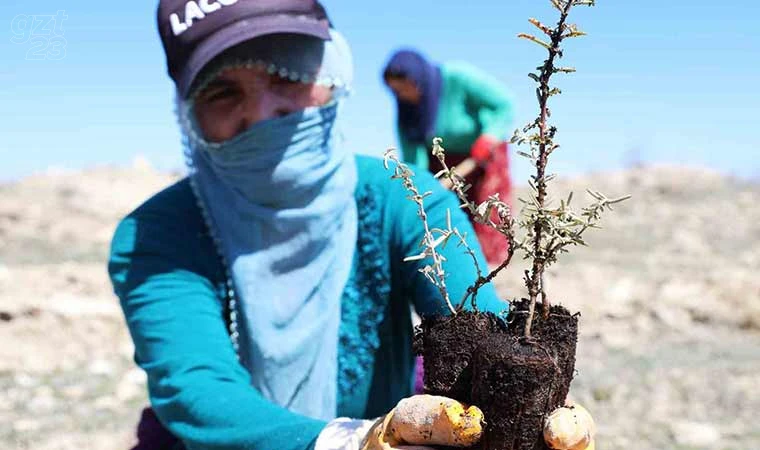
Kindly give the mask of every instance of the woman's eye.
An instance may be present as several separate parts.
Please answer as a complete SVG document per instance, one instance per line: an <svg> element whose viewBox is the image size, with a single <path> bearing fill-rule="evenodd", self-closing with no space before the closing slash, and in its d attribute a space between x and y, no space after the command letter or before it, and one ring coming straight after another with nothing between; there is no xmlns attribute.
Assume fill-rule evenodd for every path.
<svg viewBox="0 0 760 450"><path fill-rule="evenodd" d="M205 103L209 103L227 100L231 99L238 95L238 90L233 87L227 86L223 86L221 87L213 87L208 89L199 96L200 101Z"/></svg>
<svg viewBox="0 0 760 450"><path fill-rule="evenodd" d="M233 97L235 95L235 91L232 89L224 89L220 90L216 90L207 94L204 99L208 102L211 102L225 99Z"/></svg>

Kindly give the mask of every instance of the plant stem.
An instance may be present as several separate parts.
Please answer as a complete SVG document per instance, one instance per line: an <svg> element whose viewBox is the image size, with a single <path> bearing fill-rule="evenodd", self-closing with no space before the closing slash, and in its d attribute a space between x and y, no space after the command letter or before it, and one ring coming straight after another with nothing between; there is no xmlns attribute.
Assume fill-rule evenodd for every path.
<svg viewBox="0 0 760 450"><path fill-rule="evenodd" d="M402 180L402 184L409 193L409 198L417 204L418 214L424 226L423 246L426 250L420 255L406 258L405 260L413 260L428 257L432 258L433 263L421 270L425 275L438 289L448 308L452 315L456 315L457 311L451 302L445 280L445 272L442 266L443 258L436 249L437 241L428 223L428 219L424 204L424 199L429 193L421 194L416 187L412 178L414 174L409 168L399 160L391 148L384 154L384 164L387 170L389 161L394 162L395 168L393 178Z"/></svg>
<svg viewBox="0 0 760 450"><path fill-rule="evenodd" d="M493 197L485 202L488 207L481 212L476 204L469 199L466 192L467 188L464 182L464 178L456 172L456 167L450 169L445 160L444 150L440 138L435 138L433 142L433 154L438 160L442 166L442 170L435 177L444 176L451 186L451 190L455 193L463 205L468 211L475 221L495 229L506 238L508 246L508 250L505 260L497 267L491 271L484 277L474 252L468 245L463 236L456 230L452 230L473 260L478 275L474 284L468 287L457 307L458 312L462 310L467 300L471 295L473 309L477 312L476 296L479 289L484 285L492 281L495 276L509 264L518 246L514 236L513 221L510 208L500 199ZM496 211L498 222L492 219L492 207Z"/></svg>
<svg viewBox="0 0 760 450"><path fill-rule="evenodd" d="M574 1L568 0L561 12L557 26L551 33L551 44L548 49L549 55L541 68L538 100L540 109L539 130L539 151L536 163L536 174L534 178L537 192L536 198L538 209L537 214L542 214L546 198L546 180L545 176L548 154L546 142L552 138L548 136L548 128L547 121L549 113L547 105L550 94L549 81L554 72L554 62L556 57L561 54L560 46L563 31L566 20ZM536 220L534 227L534 237L533 242L534 256L531 272L527 280L530 301L528 317L525 326L525 336L530 338L535 306L538 296L544 292L541 280L545 266L545 257L541 245L541 241L543 234L543 220ZM548 300L542 303L544 318L548 317L549 307ZM547 299L544 294L542 299Z"/></svg>
<svg viewBox="0 0 760 450"><path fill-rule="evenodd" d="M475 296L480 287L492 281L495 276L509 265L514 254L514 247L510 247L507 256L503 262L486 276L479 276L473 285L468 287L464 295L457 308L459 311L463 308L467 299L470 295ZM474 303L473 301L473 309L477 309Z"/></svg>
<svg viewBox="0 0 760 450"><path fill-rule="evenodd" d="M411 178L408 178L410 186L407 188L412 194L414 200L418 206L418 214L422 221L424 226L424 242L434 262L432 266L434 271L435 284L439 291L452 315L456 315L457 311L452 304L448 292L445 281L445 272L442 266L442 257L436 250L434 243L435 239L428 224L426 212L424 206L424 196L420 195L416 188L411 182Z"/></svg>

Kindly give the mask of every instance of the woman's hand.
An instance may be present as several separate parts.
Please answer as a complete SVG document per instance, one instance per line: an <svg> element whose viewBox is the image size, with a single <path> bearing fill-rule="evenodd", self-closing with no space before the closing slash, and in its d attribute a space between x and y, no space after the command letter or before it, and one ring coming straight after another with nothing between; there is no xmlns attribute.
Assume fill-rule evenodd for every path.
<svg viewBox="0 0 760 450"><path fill-rule="evenodd" d="M464 160L455 167L457 173L460 177L465 178L473 172L476 168L485 166L489 161L495 148L500 144L499 140L493 137L486 135L481 135L473 144L470 150L470 156ZM441 183L446 189L450 189L452 185L451 181L447 178L442 178Z"/></svg>
<svg viewBox="0 0 760 450"><path fill-rule="evenodd" d="M469 447L477 443L482 435L485 421L481 410L474 406L467 407L455 400L440 396L416 395L403 400L388 414L377 420L365 437L361 447L362 450L390 450L415 448L419 450L428 449L432 446ZM547 445L555 450L594 450L594 441L595 425L588 411L577 404L556 409L547 418L543 432Z"/></svg>
<svg viewBox="0 0 760 450"><path fill-rule="evenodd" d="M468 406L447 397L427 395L416 395L400 401L392 411L374 421L353 421L349 419L337 419L327 426L317 441L315 450L434 450L434 446L453 447L471 447L479 441L484 430L485 420L482 411L474 406ZM556 409L547 417L543 431L547 446L557 450L594 450L594 424L589 413L577 404Z"/></svg>
<svg viewBox="0 0 760 450"><path fill-rule="evenodd" d="M584 408L578 404L571 405L559 408L555 410L546 418L544 428L544 439L548 446L553 449L572 450L594 450L595 446L594 440L595 428L595 423L589 412Z"/></svg>
<svg viewBox="0 0 760 450"><path fill-rule="evenodd" d="M484 421L482 412L475 406L468 407L455 400L446 397L426 395L416 395L402 400L389 414L377 420L367 434L361 446L362 450L393 450L413 446L417 450L427 449L434 445L454 447L469 447L477 443L482 434Z"/></svg>
<svg viewBox="0 0 760 450"><path fill-rule="evenodd" d="M470 151L470 158L474 159L479 165L485 165L491 158L492 153L496 147L501 143L497 138L483 134L472 145Z"/></svg>

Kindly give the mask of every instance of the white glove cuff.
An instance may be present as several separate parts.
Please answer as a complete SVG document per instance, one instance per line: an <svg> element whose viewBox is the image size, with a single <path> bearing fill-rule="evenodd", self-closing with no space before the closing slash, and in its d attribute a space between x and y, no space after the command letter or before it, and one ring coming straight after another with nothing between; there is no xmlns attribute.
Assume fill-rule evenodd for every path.
<svg viewBox="0 0 760 450"><path fill-rule="evenodd" d="M315 450L359 450L362 442L372 426L376 422L371 420L358 420L346 418L337 418L328 423L326 427L320 432L315 445Z"/></svg>

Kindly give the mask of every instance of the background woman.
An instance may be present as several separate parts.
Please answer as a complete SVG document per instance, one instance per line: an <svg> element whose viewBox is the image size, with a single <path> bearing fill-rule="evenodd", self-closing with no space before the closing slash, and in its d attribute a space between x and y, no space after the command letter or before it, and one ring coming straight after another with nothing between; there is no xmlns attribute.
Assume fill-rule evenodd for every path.
<svg viewBox="0 0 760 450"><path fill-rule="evenodd" d="M497 80L471 65L459 61L435 65L415 50L399 50L391 56L383 72L384 81L397 100L397 123L400 146L406 161L436 173L442 168L438 160L430 156L432 137L441 137L447 153L448 166L458 165L458 174L465 175L472 188L472 200L481 202L497 192L502 200L510 202L511 188L506 139L512 117L512 104L506 89ZM506 251L506 241L490 227L473 224L487 260L491 263L501 263Z"/></svg>

